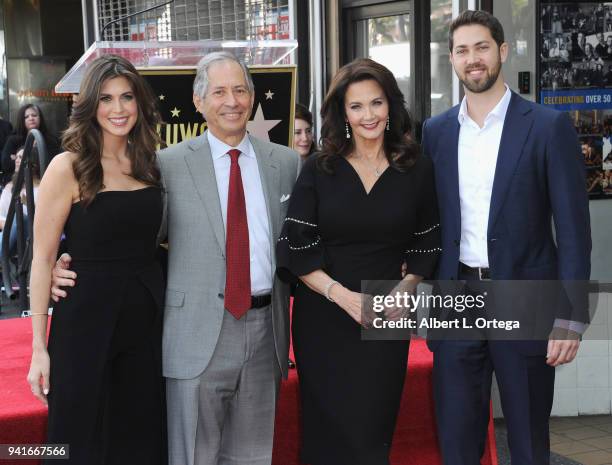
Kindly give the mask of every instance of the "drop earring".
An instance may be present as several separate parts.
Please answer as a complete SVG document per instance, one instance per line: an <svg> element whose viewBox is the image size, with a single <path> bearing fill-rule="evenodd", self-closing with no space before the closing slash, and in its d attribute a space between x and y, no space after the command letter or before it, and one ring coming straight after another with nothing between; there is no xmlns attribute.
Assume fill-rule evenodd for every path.
<svg viewBox="0 0 612 465"><path fill-rule="evenodd" d="M387 120L386 127L386 131L390 131L390 118L388 115Z"/></svg>
<svg viewBox="0 0 612 465"><path fill-rule="evenodd" d="M346 139L350 139L351 137L349 129L348 121L345 122L346 135Z"/></svg>

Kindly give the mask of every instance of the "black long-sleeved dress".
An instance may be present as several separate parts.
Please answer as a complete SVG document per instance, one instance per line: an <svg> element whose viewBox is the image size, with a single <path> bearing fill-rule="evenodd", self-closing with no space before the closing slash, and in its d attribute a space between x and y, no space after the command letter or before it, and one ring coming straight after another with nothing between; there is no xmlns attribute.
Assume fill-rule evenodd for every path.
<svg viewBox="0 0 612 465"><path fill-rule="evenodd" d="M360 293L362 280L400 280L402 263L406 261L409 273L429 277L433 273L440 250L439 223L432 162L421 156L409 170L402 172L390 167L384 171L368 195L355 169L346 159L339 157L333 160L334 174L327 174L317 168L316 156L307 160L296 183L277 249L278 274L283 280L293 280L320 268L349 289ZM303 462L313 465L369 465L388 464L390 447L406 371L409 341L361 341L361 327L339 306L300 283L295 292L293 315L293 342L299 376L303 418Z"/></svg>

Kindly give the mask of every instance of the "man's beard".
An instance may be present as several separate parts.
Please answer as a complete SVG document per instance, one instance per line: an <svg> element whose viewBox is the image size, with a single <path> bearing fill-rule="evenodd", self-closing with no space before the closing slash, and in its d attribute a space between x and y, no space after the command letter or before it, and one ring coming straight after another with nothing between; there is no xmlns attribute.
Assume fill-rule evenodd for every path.
<svg viewBox="0 0 612 465"><path fill-rule="evenodd" d="M493 87L499 76L501 69L501 61L499 61L495 67L490 72L485 67L485 77L478 82L469 80L468 73L475 69L483 69L483 67L474 67L466 68L465 74L465 78L461 80L462 84L472 93L482 93L487 91Z"/></svg>

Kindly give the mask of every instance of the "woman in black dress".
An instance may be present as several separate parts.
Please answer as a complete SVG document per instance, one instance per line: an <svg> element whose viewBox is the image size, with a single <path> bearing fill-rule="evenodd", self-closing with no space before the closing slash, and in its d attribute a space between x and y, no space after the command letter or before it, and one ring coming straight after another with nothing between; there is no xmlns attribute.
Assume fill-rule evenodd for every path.
<svg viewBox="0 0 612 465"><path fill-rule="evenodd" d="M433 272L440 249L437 205L431 161L419 154L418 146L410 137L411 125L402 94L389 70L370 59L359 59L338 70L323 104L322 152L307 160L296 183L277 250L280 276L286 281L299 276L293 311L293 339L299 377L303 417L303 462L313 465L385 465L389 463L389 454L406 371L409 341L361 341L361 280L401 280L403 263L407 268L405 283L409 288Z"/></svg>
<svg viewBox="0 0 612 465"><path fill-rule="evenodd" d="M155 98L144 80L126 59L106 55L90 63L63 139L63 145L68 150L53 159L40 184L34 227L34 247L30 285L33 333L33 352L28 380L34 395L49 406L48 443L70 444L70 464L109 464L152 465L161 463L163 442L163 407L160 348L161 344L161 309L164 285L160 267L155 260L158 234L162 223L163 203L160 174L155 157L159 116L155 106ZM71 268L78 276L76 284L54 309L48 347L46 343L47 312L53 268L62 231L66 232L66 247L72 257Z"/></svg>
<svg viewBox="0 0 612 465"><path fill-rule="evenodd" d="M46 143L48 161L59 153L60 149L58 140L47 128L44 116L39 106L31 103L23 105L19 108L14 133L7 139L2 151L1 161L4 180L3 185L7 183L10 179L15 170L15 157L18 149L24 145L28 132L32 129L38 129L42 134Z"/></svg>

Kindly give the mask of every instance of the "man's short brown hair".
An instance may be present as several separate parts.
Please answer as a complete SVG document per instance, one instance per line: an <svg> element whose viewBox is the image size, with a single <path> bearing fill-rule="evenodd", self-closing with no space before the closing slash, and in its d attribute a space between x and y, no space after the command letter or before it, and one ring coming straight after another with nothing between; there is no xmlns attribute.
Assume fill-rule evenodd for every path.
<svg viewBox="0 0 612 465"><path fill-rule="evenodd" d="M454 44L453 41L453 37L455 30L461 27L475 24L483 26L489 29L491 35L499 47L505 42L503 28L498 19L486 11L480 10L466 10L453 20L450 26L449 33L449 50L452 52Z"/></svg>

